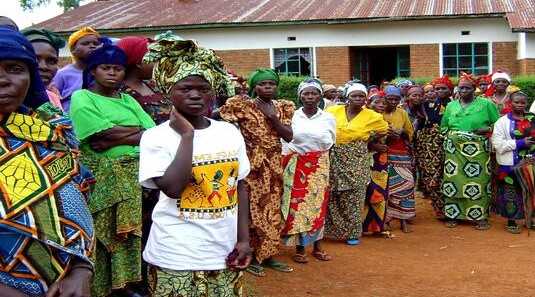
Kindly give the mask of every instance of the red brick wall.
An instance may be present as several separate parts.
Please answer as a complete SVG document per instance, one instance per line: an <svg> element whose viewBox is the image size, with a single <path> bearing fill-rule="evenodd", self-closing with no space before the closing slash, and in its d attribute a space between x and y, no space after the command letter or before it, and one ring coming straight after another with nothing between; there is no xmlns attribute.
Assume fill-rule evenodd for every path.
<svg viewBox="0 0 535 297"><path fill-rule="evenodd" d="M410 67L411 77L437 77L440 73L439 48L439 44L415 44L410 46Z"/></svg>
<svg viewBox="0 0 535 297"><path fill-rule="evenodd" d="M531 75L535 75L535 59L523 59L518 61L519 73L519 74L524 75L530 74Z"/></svg>
<svg viewBox="0 0 535 297"><path fill-rule="evenodd" d="M501 70L514 75L518 74L517 51L517 42L495 42L492 44L493 62L493 71Z"/></svg>
<svg viewBox="0 0 535 297"><path fill-rule="evenodd" d="M252 49L250 50L224 50L216 51L217 55L219 55L225 64L228 68L234 70L237 74L245 77L249 76L250 73L258 68L270 68L270 56L269 49Z"/></svg>
<svg viewBox="0 0 535 297"><path fill-rule="evenodd" d="M329 84L341 85L351 79L350 47L318 47L316 50L316 60L317 74L322 81Z"/></svg>

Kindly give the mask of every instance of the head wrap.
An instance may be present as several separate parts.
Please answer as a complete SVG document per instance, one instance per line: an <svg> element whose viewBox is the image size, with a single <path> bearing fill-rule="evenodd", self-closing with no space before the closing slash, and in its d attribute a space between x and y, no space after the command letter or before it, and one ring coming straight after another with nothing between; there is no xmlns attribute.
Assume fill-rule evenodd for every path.
<svg viewBox="0 0 535 297"><path fill-rule="evenodd" d="M470 83L474 88L477 86L477 80L473 75L463 72L461 72L461 75L459 79L459 85L462 81Z"/></svg>
<svg viewBox="0 0 535 297"><path fill-rule="evenodd" d="M484 83L491 84L492 82L492 74L487 74L489 75L482 75L478 77L478 80L479 84Z"/></svg>
<svg viewBox="0 0 535 297"><path fill-rule="evenodd" d="M426 84L423 88L424 92L426 92L430 90L434 90L434 86L431 84L430 83Z"/></svg>
<svg viewBox="0 0 535 297"><path fill-rule="evenodd" d="M448 76L449 75L443 75L442 77L436 78L430 83L434 86L435 86L439 84L443 84L447 86L450 90L451 91L453 91L454 87L454 85L453 83Z"/></svg>
<svg viewBox="0 0 535 297"><path fill-rule="evenodd" d="M389 85L385 88L384 93L385 91L385 96L396 96L401 98L401 93L399 88L395 86Z"/></svg>
<svg viewBox="0 0 535 297"><path fill-rule="evenodd" d="M368 98L369 102L369 104L374 104L376 100L380 98L384 98L385 94L384 91L377 91L369 94Z"/></svg>
<svg viewBox="0 0 535 297"><path fill-rule="evenodd" d="M498 79L504 79L511 83L511 78L507 73L503 72L497 72L493 74L491 79L492 81L493 82Z"/></svg>
<svg viewBox="0 0 535 297"><path fill-rule="evenodd" d="M25 29L21 31L26 37L30 42L44 42L50 44L59 54L59 50L65 46L65 40L55 33L45 29Z"/></svg>
<svg viewBox="0 0 535 297"><path fill-rule="evenodd" d="M0 28L5 28L10 29L15 31L19 31L19 28L15 22L10 18L6 16L0 16Z"/></svg>
<svg viewBox="0 0 535 297"><path fill-rule="evenodd" d="M252 98L253 97L255 96L254 89L256 85L262 81L271 80L271 81L275 81L278 86L280 79L278 73L276 73L273 69L265 68L259 68L250 75L248 83L249 85L249 94Z"/></svg>
<svg viewBox="0 0 535 297"><path fill-rule="evenodd" d="M323 92L326 92L330 90L337 90L337 89L334 85L330 84L324 84L323 87Z"/></svg>
<svg viewBox="0 0 535 297"><path fill-rule="evenodd" d="M164 92L169 93L174 85L179 81L190 76L200 76L207 80L217 94L225 94L230 97L234 95L234 88L221 60L213 50L199 47L195 41L191 40L185 40L169 31L155 36L155 42L148 46L149 51L143 58L143 63L155 63L153 73L153 77L158 88Z"/></svg>
<svg viewBox="0 0 535 297"><path fill-rule="evenodd" d="M423 91L425 90L421 87L423 86L417 85L413 85L412 87L411 85L407 91L407 94L411 93L414 90L418 89Z"/></svg>
<svg viewBox="0 0 535 297"><path fill-rule="evenodd" d="M298 92L298 97L300 97L303 90L309 87L312 87L318 90L321 95L323 95L323 89L320 81L316 80L318 79L308 79L304 81L299 84L297 94Z"/></svg>
<svg viewBox="0 0 535 297"><path fill-rule="evenodd" d="M406 79L402 80L401 80L397 82L396 86L399 88L401 88L403 86L412 86L415 84L411 81Z"/></svg>
<svg viewBox="0 0 535 297"><path fill-rule="evenodd" d="M127 57L123 50L116 46L108 44L103 45L91 53L87 58L86 64L87 64L83 74L83 87L87 88L91 85L95 78L91 75L91 71L97 67L98 65L105 64L121 65L126 66Z"/></svg>
<svg viewBox="0 0 535 297"><path fill-rule="evenodd" d="M27 95L23 102L24 105L31 108L36 108L45 103L48 102L48 96L39 74L36 55L31 44L20 32L5 28L0 28L0 60L17 60L22 61L27 64L30 72L30 86Z"/></svg>
<svg viewBox="0 0 535 297"><path fill-rule="evenodd" d="M142 63L143 57L148 51L148 46L151 40L149 38L137 36L128 36L121 39L115 44L120 48L126 53L127 57L127 65L137 65Z"/></svg>
<svg viewBox="0 0 535 297"><path fill-rule="evenodd" d="M346 86L344 94L346 98L347 97L348 97L350 93L354 92L355 91L361 91L367 96L368 94L366 86L360 83L351 83Z"/></svg>
<svg viewBox="0 0 535 297"><path fill-rule="evenodd" d="M97 31L90 27L82 27L82 28L75 32L70 35L68 39L68 44L69 50L73 50L77 42L82 38L89 35L95 35L100 38L100 34Z"/></svg>

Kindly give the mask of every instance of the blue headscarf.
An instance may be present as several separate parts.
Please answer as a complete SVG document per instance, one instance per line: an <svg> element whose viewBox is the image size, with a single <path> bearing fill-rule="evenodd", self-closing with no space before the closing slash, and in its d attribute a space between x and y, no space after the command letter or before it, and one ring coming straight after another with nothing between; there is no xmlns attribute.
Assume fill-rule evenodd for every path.
<svg viewBox="0 0 535 297"><path fill-rule="evenodd" d="M0 60L16 60L21 61L27 64L30 72L30 86L22 105L34 109L49 101L47 93L39 74L37 60L33 47L29 41L19 32L11 29L0 27Z"/></svg>
<svg viewBox="0 0 535 297"><path fill-rule="evenodd" d="M394 96L401 97L401 93L399 88L395 86L390 85L385 88L385 96Z"/></svg>
<svg viewBox="0 0 535 297"><path fill-rule="evenodd" d="M83 88L89 88L94 81L94 78L91 72L94 69L99 65L104 64L122 65L126 67L127 63L127 57L124 51L118 47L109 43L104 43L101 47L93 51L86 59L86 67L83 73Z"/></svg>

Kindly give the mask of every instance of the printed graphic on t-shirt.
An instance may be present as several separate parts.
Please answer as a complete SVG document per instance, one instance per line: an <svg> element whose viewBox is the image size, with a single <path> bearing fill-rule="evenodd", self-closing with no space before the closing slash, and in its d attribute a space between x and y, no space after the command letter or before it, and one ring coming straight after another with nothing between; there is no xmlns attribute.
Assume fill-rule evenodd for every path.
<svg viewBox="0 0 535 297"><path fill-rule="evenodd" d="M225 152L216 154L206 154L193 156L192 180L183 192L181 198L178 202L179 210L184 212L203 213L220 213L228 209L234 208L237 204L237 186L239 163L235 152Z"/></svg>

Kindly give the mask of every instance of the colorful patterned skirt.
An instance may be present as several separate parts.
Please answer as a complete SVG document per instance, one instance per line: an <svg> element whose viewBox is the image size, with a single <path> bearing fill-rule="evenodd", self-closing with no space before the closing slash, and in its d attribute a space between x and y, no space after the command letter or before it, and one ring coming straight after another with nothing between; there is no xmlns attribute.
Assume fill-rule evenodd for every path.
<svg viewBox="0 0 535 297"><path fill-rule="evenodd" d="M95 253L95 273L92 285L92 296L97 297L109 295L113 289L122 289L129 283L141 281L141 229L142 223L141 212L142 204L141 199L142 195L141 188L137 182L138 162L137 157L124 157L120 159L113 159L100 156L90 152L84 152L82 160L93 172L97 181L94 191L89 202L89 207L94 219L97 242Z"/></svg>
<svg viewBox="0 0 535 297"><path fill-rule="evenodd" d="M513 172L516 181L520 187L522 192L523 204L523 209L524 213L525 223L528 228L533 228L534 223L533 219L535 214L534 215L535 203L535 160L531 159L532 160L526 160L514 167Z"/></svg>
<svg viewBox="0 0 535 297"><path fill-rule="evenodd" d="M371 179L366 192L366 198L363 211L363 215L364 219L363 224L363 232L368 233L379 233L384 231L384 222L386 211L386 200L388 196L388 154L376 152L373 156L373 164L371 168Z"/></svg>
<svg viewBox="0 0 535 297"><path fill-rule="evenodd" d="M436 124L431 127L427 127L420 130L416 133L415 150L416 163L419 175L419 187L423 192L425 196L429 197L436 216L443 219L444 215L443 211L444 205L444 200L441 191L442 178L443 174L444 157L443 142L445 137L441 134L439 125Z"/></svg>
<svg viewBox="0 0 535 297"><path fill-rule="evenodd" d="M223 270L209 271L176 271L149 265L149 289L152 297L168 297L172 296L181 297L239 297L243 296L243 273L232 271L227 269Z"/></svg>
<svg viewBox="0 0 535 297"><path fill-rule="evenodd" d="M301 155L295 153L283 157L282 162L284 169L283 177L284 187L281 206L281 211L285 224L282 234L282 240L285 245L292 245L307 246L323 238L324 225L326 216L329 197L329 154L327 150L324 152L311 152Z"/></svg>
<svg viewBox="0 0 535 297"><path fill-rule="evenodd" d="M414 190L415 186L414 175L414 162L409 150L397 150L389 149L388 156L388 193L386 217L385 221L388 222L394 219L412 219L415 215L415 207Z"/></svg>
<svg viewBox="0 0 535 297"><path fill-rule="evenodd" d="M495 205L494 204L496 213L510 220L519 220L524 218L524 204L522 192L522 189L516 177L513 173L513 166L498 166L497 186L496 189L497 189Z"/></svg>
<svg viewBox="0 0 535 297"><path fill-rule="evenodd" d="M490 161L488 140L484 137L465 132L451 131L447 134L444 144L445 155L444 172L442 191L445 198L445 205L444 210L445 216L449 219L477 221L487 219L489 213L491 185L490 184L490 172L489 167Z"/></svg>
<svg viewBox="0 0 535 297"><path fill-rule="evenodd" d="M362 206L365 199L367 186L370 180L370 172L371 158L368 152L367 143L362 141L359 141L347 144L338 144L333 147L330 154L331 166L330 180L331 182L331 194L325 226L325 233L326 237L339 240L356 239L360 238L362 234L362 222L361 218Z"/></svg>

